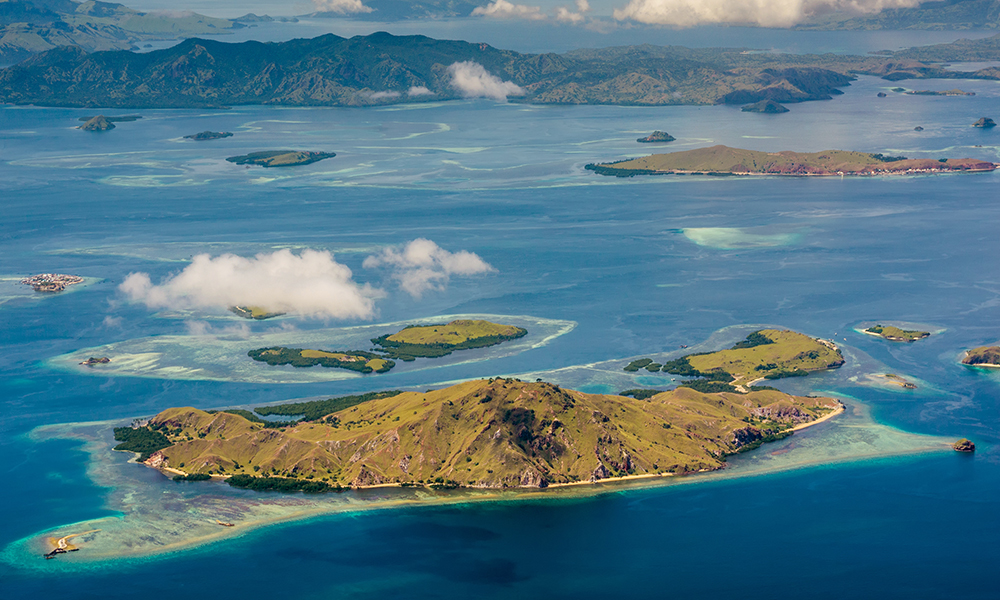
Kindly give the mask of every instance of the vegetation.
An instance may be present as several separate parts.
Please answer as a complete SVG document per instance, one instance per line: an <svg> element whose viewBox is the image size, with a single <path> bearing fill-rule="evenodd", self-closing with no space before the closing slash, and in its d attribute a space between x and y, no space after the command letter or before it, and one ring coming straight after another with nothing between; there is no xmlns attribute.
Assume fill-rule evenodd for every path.
<svg viewBox="0 0 1000 600"><path fill-rule="evenodd" d="M718 146L663 154L608 163L586 165L585 168L601 175L628 176L651 174L767 175L821 176L842 175L872 175L902 173L917 171L990 171L995 169L993 163L972 159L950 159L942 163L934 159L910 159L858 152L835 150L807 153L787 151L775 153Z"/></svg>
<svg viewBox="0 0 1000 600"><path fill-rule="evenodd" d="M382 373L387 372L395 366L395 362L375 353L360 351L329 352L320 350L315 350L279 347L257 348L248 352L248 356L254 360L266 363L270 365L291 365L298 368L305 368L319 365L329 368L340 368L368 374L373 372Z"/></svg>
<svg viewBox="0 0 1000 600"><path fill-rule="evenodd" d="M636 372L643 368L647 368L652 364L654 364L652 359L646 358L641 358L643 359L638 359L631 362L626 366L624 368L625 371L630 372Z"/></svg>
<svg viewBox="0 0 1000 600"><path fill-rule="evenodd" d="M206 481L211 479L210 475L202 473L191 473L193 474L180 475L176 475L172 478L174 482L175 481Z"/></svg>
<svg viewBox="0 0 1000 600"><path fill-rule="evenodd" d="M371 392L359 395L353 395L314 401L291 403L270 406L258 407L253 410L258 414L264 416L274 415L287 416L301 416L301 421L309 422L318 420L332 413L338 412L365 402L397 396L403 392L395 390L378 392Z"/></svg>
<svg viewBox="0 0 1000 600"><path fill-rule="evenodd" d="M231 132L215 132L207 130L197 133L184 136L184 139L191 139L195 141L207 141L226 138L235 135Z"/></svg>
<svg viewBox="0 0 1000 600"><path fill-rule="evenodd" d="M969 350L961 362L964 364L973 366L980 365L989 365L991 366L1000 365L1000 346L985 346Z"/></svg>
<svg viewBox="0 0 1000 600"><path fill-rule="evenodd" d="M720 381L712 380L696 379L681 383L679 387L687 387L702 393L738 392L738 390L731 384Z"/></svg>
<svg viewBox="0 0 1000 600"><path fill-rule="evenodd" d="M894 326L878 324L864 330L867 333L879 336L891 341L902 341L911 342L931 336L930 332L911 330L905 330Z"/></svg>
<svg viewBox="0 0 1000 600"><path fill-rule="evenodd" d="M640 388L630 389L619 392L618 395L621 396L631 397L640 400L645 400L665 391L664 390Z"/></svg>
<svg viewBox="0 0 1000 600"><path fill-rule="evenodd" d="M155 452L171 445L171 441L161 432L149 427L122 427L114 429L114 440L121 442L112 449L123 451L140 453L139 461L145 461Z"/></svg>
<svg viewBox="0 0 1000 600"><path fill-rule="evenodd" d="M435 358L448 355L455 351L493 346L509 340L520 338L527 334L527 330L511 325L501 325L482 320L457 320L447 324L419 326L409 326L394 334L385 335L371 340L374 345L379 346L388 357L410 362L418 357Z"/></svg>
<svg viewBox="0 0 1000 600"><path fill-rule="evenodd" d="M261 151L227 158L226 161L241 165L253 165L265 167L284 167L308 165L325 159L335 157L335 153L307 151L278 150L272 151Z"/></svg>
<svg viewBox="0 0 1000 600"><path fill-rule="evenodd" d="M466 382L448 388L423 392L385 393L318 418L321 410L310 414L317 419L278 432L231 412L210 413L189 407L169 409L154 417L150 426L166 433L172 444L158 453L158 464L193 473L228 475L233 486L265 490L318 491L337 486L360 487L385 484L433 486L534 487L636 474L685 473L722 467L723 457L758 439L763 431L782 431L830 412L838 405L834 399L791 396L775 390L753 391L744 394L704 393L686 386L640 400L618 395L585 394L544 383L499 378ZM285 411L302 410L294 405L281 405Z"/></svg>

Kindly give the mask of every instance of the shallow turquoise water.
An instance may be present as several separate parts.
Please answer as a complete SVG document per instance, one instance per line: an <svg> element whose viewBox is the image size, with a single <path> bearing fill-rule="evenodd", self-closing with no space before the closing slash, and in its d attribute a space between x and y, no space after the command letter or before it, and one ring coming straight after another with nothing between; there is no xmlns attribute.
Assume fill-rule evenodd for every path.
<svg viewBox="0 0 1000 600"><path fill-rule="evenodd" d="M874 97L886 82L863 78L833 101L802 104L778 118L726 108L537 107L473 102L384 110L238 108L225 112L145 111L143 119L98 136L71 129L87 111L6 107L0 110L1 275L12 276L58 270L103 280L75 293L40 299L19 295L0 303L0 459L5 477L0 510L14 516L0 531L0 547L52 526L105 515L104 493L85 476L86 456L71 442L30 442L24 435L39 424L149 416L167 407L243 405L391 387L424 387L461 378L551 371L552 381L611 391L600 369L563 372L558 369L698 345L724 326L776 324L838 341L853 359L842 371L781 383L783 390L844 392L871 406L877 420L910 432L973 438L981 448L974 457L951 455L873 461L680 488L622 492L585 500L398 510L275 527L178 556L54 576L32 565L0 565L0 595L15 598L54 592L86 597L129 587L154 597L206 591L225 597L280 593L298 597L414 595L559 596L605 597L624 588L641 597L719 595L764 598L792 588L816 597L991 597L999 496L997 375L957 366L962 349L1000 341L1000 289L995 266L998 174L871 179L601 178L581 170L584 163L646 153L633 139L658 128L679 137L669 150L719 143L766 150L842 148L935 157L969 156L997 160L1000 133L968 127L997 105L996 82L961 82L977 97ZM324 383L273 384L82 375L49 367L50 358L86 348L152 336L185 335L192 319L220 328L233 321L223 314L162 315L125 302L115 288L130 271L148 271L155 281L182 268L198 252L252 254L280 247L330 249L364 281L387 288L378 323L461 313L522 315L576 322L576 328L545 346L487 361ZM360 263L379 247L426 236L450 251L474 251L498 270L485 278L453 278L447 290L412 300ZM290 171L249 170L224 163L225 156L278 146L336 151L337 158ZM917 344L891 345L852 330L872 319L917 322L943 332ZM926 381L916 393L857 384L859 365ZM235 137L204 145L178 141L181 136L208 128L235 131ZM292 320L300 330L363 324ZM653 386L665 379L647 375L634 381ZM274 326L266 322L246 324L256 333Z"/></svg>

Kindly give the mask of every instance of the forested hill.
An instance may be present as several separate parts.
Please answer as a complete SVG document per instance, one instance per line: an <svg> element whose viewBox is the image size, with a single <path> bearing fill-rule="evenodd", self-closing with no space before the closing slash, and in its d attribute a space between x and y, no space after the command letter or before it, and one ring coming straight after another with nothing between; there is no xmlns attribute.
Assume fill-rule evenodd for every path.
<svg viewBox="0 0 1000 600"><path fill-rule="evenodd" d="M333 35L275 43L248 42L230 43L191 38L171 48L142 54L125 51L86 53L76 47L58 47L0 72L0 103L127 108L160 107L206 107L251 104L355 106L458 98L473 88L497 90L520 101L537 103L641 105L747 103L768 99L788 103L832 98L858 72L898 79L937 77L960 78L972 77L997 78L994 70L980 74L946 71L937 66L887 57L755 53L740 49L692 49L673 47L640 46L555 54L523 54L478 43L376 33L347 39Z"/></svg>

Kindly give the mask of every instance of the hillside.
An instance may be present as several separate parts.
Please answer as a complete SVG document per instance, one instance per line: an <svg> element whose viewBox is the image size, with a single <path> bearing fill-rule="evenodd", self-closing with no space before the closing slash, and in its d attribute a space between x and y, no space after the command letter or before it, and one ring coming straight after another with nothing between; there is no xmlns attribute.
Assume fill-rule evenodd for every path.
<svg viewBox="0 0 1000 600"><path fill-rule="evenodd" d="M650 156L611 163L590 164L585 167L602 175L625 177L638 175L673 174L825 176L838 175L877 175L959 171L993 171L997 165L976 159L907 159L903 157L886 157L879 154L834 150L806 153L788 151L768 152L740 149L718 145L712 147Z"/></svg>
<svg viewBox="0 0 1000 600"><path fill-rule="evenodd" d="M986 346L972 349L966 352L965 357L960 361L964 364L974 366L980 365L987 366L995 366L1000 365L1000 347L996 346Z"/></svg>
<svg viewBox="0 0 1000 600"><path fill-rule="evenodd" d="M946 70L918 62L868 57L755 53L740 48L692 49L677 47L636 46L553 54L524 54L494 48L486 44L377 33L347 39L332 34L278 43L229 43L191 38L171 48L140 54L120 50L88 54L79 48L56 48L0 72L0 102L57 106L147 107L212 107L253 104L312 106L360 106L459 98L450 66L469 60L483 66L491 75L516 84L525 92L515 100L534 103L659 105L684 104L746 104L768 99L784 103L828 99L839 94L858 72L884 76L905 71L907 77L973 77L977 74Z"/></svg>
<svg viewBox="0 0 1000 600"><path fill-rule="evenodd" d="M1000 28L1000 0L941 0L926 2L912 8L887 8L875 14L865 15L852 15L846 12L836 12L812 19L808 23L795 27L804 30L960 30L993 29Z"/></svg>
<svg viewBox="0 0 1000 600"><path fill-rule="evenodd" d="M684 388L640 400L621 396L587 394L540 382L497 379L472 381L427 393L409 392L365 402L315 420L274 429L229 412L208 413L194 408L170 408L151 419L149 430L163 433L173 445L153 453L146 464L187 473L236 474L310 479L335 485L440 484L482 487L545 487L551 484L584 482L631 475L681 474L721 468L727 455L775 438L794 425L810 422L839 408L838 401L828 398L793 397L778 391L707 394Z"/></svg>

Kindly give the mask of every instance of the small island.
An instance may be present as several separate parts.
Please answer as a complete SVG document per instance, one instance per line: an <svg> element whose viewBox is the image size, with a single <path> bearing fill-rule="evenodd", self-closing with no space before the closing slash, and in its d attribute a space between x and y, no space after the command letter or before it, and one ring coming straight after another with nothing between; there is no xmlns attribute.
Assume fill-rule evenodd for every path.
<svg viewBox="0 0 1000 600"><path fill-rule="evenodd" d="M267 168L274 167L287 167L307 165L336 156L335 153L307 151L282 150L254 152L245 155L230 157L225 160L238 165L255 165Z"/></svg>
<svg viewBox="0 0 1000 600"><path fill-rule="evenodd" d="M921 126L916 126L915 128L914 126L914 131L921 132L919 131L924 131L924 128Z"/></svg>
<svg viewBox="0 0 1000 600"><path fill-rule="evenodd" d="M395 366L394 359L410 362L420 358L439 358L457 351L488 347L527 335L527 330L516 326L498 324L483 320L456 320L446 324L408 326L396 333L388 334L370 340L377 347L372 351L330 351L281 347L261 348L249 351L248 356L254 360L273 365L291 365L297 367L310 367L318 365L351 370L366 374L387 372Z"/></svg>
<svg viewBox="0 0 1000 600"><path fill-rule="evenodd" d="M77 120L84 122L88 122L96 118L102 118L111 123L120 122L133 122L144 118L140 115L122 115L112 116L98 115L96 116L87 116L81 117Z"/></svg>
<svg viewBox="0 0 1000 600"><path fill-rule="evenodd" d="M674 141L677 139L665 132L657 130L645 137L635 140L640 143L664 143Z"/></svg>
<svg viewBox="0 0 1000 600"><path fill-rule="evenodd" d="M691 354L659 364L648 358L634 360L624 367L625 372L634 372L643 369L697 378L680 384L704 392L731 392L746 393L754 390L753 384L759 381L804 376L811 372L821 371L840 367L845 362L837 346L829 341L813 338L793 331L769 329L753 332L729 349L706 353Z"/></svg>
<svg viewBox="0 0 1000 600"><path fill-rule="evenodd" d="M90 357L87 359L79 363L81 365L91 367L95 365L102 364L107 364L111 362L109 357Z"/></svg>
<svg viewBox="0 0 1000 600"><path fill-rule="evenodd" d="M190 139L196 141L207 141L232 137L234 134L230 132L215 132L206 130L206 131L201 132L184 136L184 139Z"/></svg>
<svg viewBox="0 0 1000 600"><path fill-rule="evenodd" d="M973 124L973 127L980 128L992 128L996 126L996 124L992 118L982 117Z"/></svg>
<svg viewBox="0 0 1000 600"><path fill-rule="evenodd" d="M917 385L907 380L903 377L893 373L887 373L882 376L887 380L887 382L892 384L897 385L905 389L916 389L919 387Z"/></svg>
<svg viewBox="0 0 1000 600"><path fill-rule="evenodd" d="M925 90L919 91L908 91L904 93L909 95L932 96L976 96L975 92L968 92L958 89L950 89L952 90L938 91Z"/></svg>
<svg viewBox="0 0 1000 600"><path fill-rule="evenodd" d="M976 448L974 443L966 438L962 438L954 443L952 446L955 451L965 453L974 453Z"/></svg>
<svg viewBox="0 0 1000 600"><path fill-rule="evenodd" d="M650 156L607 163L587 164L585 168L603 176L630 177L640 175L724 175L833 176L872 176L929 174L953 172L986 172L996 170L997 164L972 158L952 159L909 159L904 156L887 156L882 154L835 150L807 153L789 151L768 152L739 149L718 145L712 147Z"/></svg>
<svg viewBox="0 0 1000 600"><path fill-rule="evenodd" d="M722 469L728 456L754 448L841 413L844 407L833 398L793 396L776 390L762 390L744 394L704 393L686 387L641 398L583 393L548 383L497 378L471 381L428 392L387 392L236 411L206 411L188 407L166 409L145 423L115 429L116 449L138 453L140 461L182 481L224 477L230 485L263 492L321 492L389 485L440 488L536 488L619 479L679 475ZM297 419L280 423L263 421L258 415L273 414L273 409Z"/></svg>
<svg viewBox="0 0 1000 600"><path fill-rule="evenodd" d="M887 94L884 92L878 92L876 97L883 98L887 97Z"/></svg>
<svg viewBox="0 0 1000 600"><path fill-rule="evenodd" d="M45 273L26 278L19 280L22 285L30 285L36 292L49 293L58 293L64 291L68 286L78 284L84 282L83 278L78 276L72 275L49 273Z"/></svg>
<svg viewBox="0 0 1000 600"><path fill-rule="evenodd" d="M1000 346L985 346L968 350L961 362L962 364L979 367L1000 368Z"/></svg>
<svg viewBox="0 0 1000 600"><path fill-rule="evenodd" d="M77 128L85 131L98 132L108 131L114 129L116 126L108 119L102 115L98 115L88 120L82 125Z"/></svg>
<svg viewBox="0 0 1000 600"><path fill-rule="evenodd" d="M232 306L227 310L243 318L257 320L264 320L284 315L284 312L273 312L265 308L257 306Z"/></svg>
<svg viewBox="0 0 1000 600"><path fill-rule="evenodd" d="M788 108L773 100L767 99L741 107L741 112L748 112L768 114L778 114L790 112Z"/></svg>
<svg viewBox="0 0 1000 600"><path fill-rule="evenodd" d="M931 336L930 332L913 330L906 330L890 325L885 325L877 324L864 330L864 333L896 342L913 342Z"/></svg>

